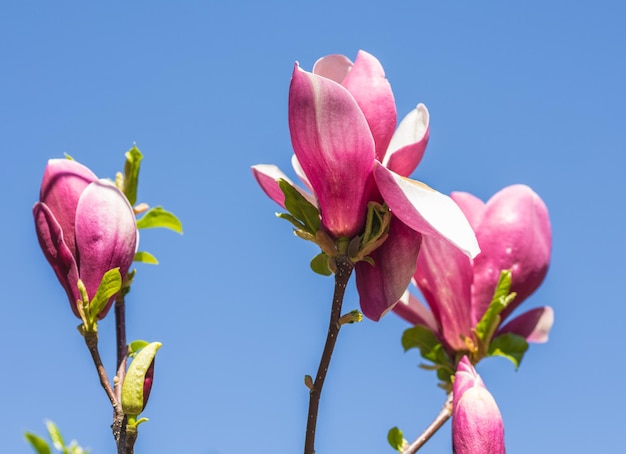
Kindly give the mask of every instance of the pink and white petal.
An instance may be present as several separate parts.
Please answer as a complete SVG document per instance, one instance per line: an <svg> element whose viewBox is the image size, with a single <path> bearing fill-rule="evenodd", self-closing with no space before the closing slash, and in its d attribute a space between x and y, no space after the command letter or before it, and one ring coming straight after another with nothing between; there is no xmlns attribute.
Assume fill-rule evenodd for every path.
<svg viewBox="0 0 626 454"><path fill-rule="evenodd" d="M420 249L421 235L407 227L397 219L392 218L388 238L382 245L371 254L374 264L373 266L366 262L358 262L355 266L357 287L360 297L361 308L364 315L372 320L377 321L395 305L406 290L415 271L417 257Z"/></svg>
<svg viewBox="0 0 626 454"><path fill-rule="evenodd" d="M551 307L547 306L538 308L532 309L518 316L507 323L499 329L497 335L509 332L520 336L524 338L529 342L538 343L544 343L548 341L549 333L554 321L554 312Z"/></svg>
<svg viewBox="0 0 626 454"><path fill-rule="evenodd" d="M278 184L278 180L281 179L285 180L300 192L308 201L314 205L317 204L314 197L293 183L277 166L269 164L260 164L252 166L252 172L259 185L268 196L275 202L284 208L284 195Z"/></svg>
<svg viewBox="0 0 626 454"><path fill-rule="evenodd" d="M427 327L437 335L439 335L440 329L432 312L420 301L407 290L402 296L398 302L393 308L393 312L408 322L413 325L422 325Z"/></svg>
<svg viewBox="0 0 626 454"><path fill-rule="evenodd" d="M71 308L76 316L80 317L75 303L81 298L77 284L79 278L77 264L74 257L66 243L61 225L57 220L46 204L39 202L33 206L33 212L38 240L44 254L54 271L59 281L65 290L69 300Z"/></svg>
<svg viewBox="0 0 626 454"><path fill-rule="evenodd" d="M503 320L540 285L546 275L551 255L551 228L547 208L539 196L526 185L512 185L498 192L487 202L485 213L476 233L482 252L474 261L475 278L474 283L474 300L476 315L478 319L489 304L501 270L512 269L512 282L511 291L517 292L517 296L513 301L501 314Z"/></svg>
<svg viewBox="0 0 626 454"><path fill-rule="evenodd" d="M298 160L296 155L294 154L293 153L291 160L292 167L297 175L308 190L312 193L314 192L312 187Z"/></svg>
<svg viewBox="0 0 626 454"><path fill-rule="evenodd" d="M374 174L380 193L394 215L411 228L428 236L445 239L471 257L475 257L480 251L476 237L466 217L456 203L449 197L434 190L423 183L403 177L387 169L376 161L374 168Z"/></svg>
<svg viewBox="0 0 626 454"><path fill-rule="evenodd" d="M386 167L402 176L409 176L415 169L423 157L429 138L429 113L424 104L419 104L416 109L412 110L401 122L398 128L392 138L387 152L382 163Z"/></svg>
<svg viewBox="0 0 626 454"><path fill-rule="evenodd" d="M382 162L396 127L397 117L395 102L390 84L386 78L383 67L374 56L364 51L359 51L354 64L342 83L354 97L366 118L375 142L376 152L376 159Z"/></svg>
<svg viewBox="0 0 626 454"><path fill-rule="evenodd" d="M122 277L124 277L132 263L137 246L137 230L134 212L127 199L113 184L106 180L98 180L87 187L79 199L76 215L76 242L78 251L80 276L86 288L90 299L95 295L103 275L108 271L119 266ZM99 317L104 317L111 305L112 299Z"/></svg>
<svg viewBox="0 0 626 454"><path fill-rule="evenodd" d="M321 58L317 60L313 67L312 72L313 73L331 80L340 84L343 82L351 69L353 64L352 61L343 55L337 54L333 54Z"/></svg>
<svg viewBox="0 0 626 454"><path fill-rule="evenodd" d="M462 336L471 337L472 320L471 315L471 297L472 275L471 260L458 249L444 239L424 235L415 273L415 281L422 294L428 303L435 318L438 322L443 339L454 350L463 350L467 348Z"/></svg>
<svg viewBox="0 0 626 454"><path fill-rule="evenodd" d="M291 83L289 95L289 124L293 148L303 171L306 175L317 197L323 224L332 235L338 237L352 237L360 231L364 224L366 211L366 185L371 173L374 160L374 142L365 118L355 100L344 87L328 79L300 70L296 63Z"/></svg>
<svg viewBox="0 0 626 454"><path fill-rule="evenodd" d="M97 180L97 176L89 169L76 161L67 159L50 159L45 169L40 190L40 202L46 204L65 233L65 243L73 255L76 253L75 241L73 237L76 207L80 196L84 189L92 182Z"/></svg>
<svg viewBox="0 0 626 454"><path fill-rule="evenodd" d="M486 204L479 198L469 193L463 192L452 192L451 197L464 213L474 231L477 231L486 209Z"/></svg>

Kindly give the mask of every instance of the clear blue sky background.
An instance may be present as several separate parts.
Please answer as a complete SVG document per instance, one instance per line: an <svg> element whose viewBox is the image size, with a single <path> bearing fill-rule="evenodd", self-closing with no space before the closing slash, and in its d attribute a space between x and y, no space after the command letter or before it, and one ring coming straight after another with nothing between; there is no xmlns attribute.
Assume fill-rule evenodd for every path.
<svg viewBox="0 0 626 454"><path fill-rule="evenodd" d="M287 88L295 59L308 70L319 56L341 52L353 59L360 48L373 53L382 61L396 97L399 116L423 101L431 111L431 139L424 160L413 176L444 192L467 190L485 199L506 185L525 182L543 197L550 211L553 229L553 261L544 285L523 307L553 305L557 316L549 344L532 346L518 372L504 359L488 359L477 367L502 409L508 454L617 452L624 446L624 327L626 140L624 105L626 98L626 8L621 1L339 1L135 1L127 2L3 2L0 6L0 133L3 164L0 169L3 304L0 334L1 452L29 453L22 431L44 432L44 417L56 421L67 438L76 438L95 453L112 453L111 412L63 292L37 245L31 213L47 159L68 153L104 177L112 177L122 167L123 153L135 143L144 153L139 199L174 210L184 222L184 236L161 230L142 233L142 247L162 260L157 268L141 264L128 303L129 338L162 341L152 396L136 448L138 453L296 453L302 451L307 402L302 376L314 373L323 346L333 281L313 274L307 266L316 248L294 237L288 224L273 217L277 207L258 188L248 167L257 163L275 163L290 173L291 149L287 121ZM386 430L397 424L413 439L438 411L444 399L433 374L419 369L417 352L403 353L399 338L407 325L392 314L378 323L367 321L342 330L322 400L317 445L318 453L388 453ZM101 323L101 345L107 367L114 366L113 318ZM449 423L422 452L451 453ZM344 309L358 308L357 294L351 286Z"/></svg>

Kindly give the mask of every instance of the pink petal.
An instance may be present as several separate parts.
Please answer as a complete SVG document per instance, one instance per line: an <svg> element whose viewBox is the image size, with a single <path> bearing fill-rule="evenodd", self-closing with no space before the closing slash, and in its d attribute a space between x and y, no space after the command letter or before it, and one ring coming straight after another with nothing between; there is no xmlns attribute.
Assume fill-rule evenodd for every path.
<svg viewBox="0 0 626 454"><path fill-rule="evenodd" d="M252 171L255 178L263 190L271 199L284 208L284 195L278 184L278 179L284 179L295 188L310 202L314 205L316 205L315 199L313 196L297 186L275 165L263 164L252 166Z"/></svg>
<svg viewBox="0 0 626 454"><path fill-rule="evenodd" d="M376 322L396 304L406 290L415 271L416 261L420 247L421 235L405 226L402 222L392 217L388 239L370 255L375 262L373 266L366 262L359 262L355 265L356 273L356 282L360 297L361 308L364 315Z"/></svg>
<svg viewBox="0 0 626 454"><path fill-rule="evenodd" d="M452 192L451 197L461 209L467 218L472 228L476 231L484 215L486 208L486 204L479 198L471 194L464 192Z"/></svg>
<svg viewBox="0 0 626 454"><path fill-rule="evenodd" d="M263 190L271 199L285 209L284 200L284 195L278 184L278 179L283 179L291 183L288 177L275 165L261 164L252 166L252 172L259 185Z"/></svg>
<svg viewBox="0 0 626 454"><path fill-rule="evenodd" d="M453 412L452 421L453 449L456 454L505 454L504 433L504 428L501 414L493 397L488 391L480 377L465 356L458 365L453 386Z"/></svg>
<svg viewBox="0 0 626 454"><path fill-rule="evenodd" d="M47 206L64 232L64 242L74 256L76 252L74 234L75 212L79 197L85 188L92 182L97 180L97 176L89 169L83 165L75 161L67 159L50 159L45 169L40 191L40 201Z"/></svg>
<svg viewBox="0 0 626 454"><path fill-rule="evenodd" d="M123 278L132 264L137 245L137 231L135 217L133 210L126 198L114 185L105 180L99 180L90 184L84 191L79 200L76 213L76 242L78 251L80 276L84 283L90 300L95 295L103 275L111 269L118 267ZM113 297L107 306L100 315L100 319L106 314L113 300Z"/></svg>
<svg viewBox="0 0 626 454"><path fill-rule="evenodd" d="M397 117L394 97L389 83L385 76L384 69L378 60L372 55L364 51L359 51L355 63L341 84L353 95L364 114L375 142L376 152L376 158L382 162L396 127Z"/></svg>
<svg viewBox="0 0 626 454"><path fill-rule="evenodd" d="M448 242L439 238L424 236L422 246L417 262L417 269L415 275L415 281L431 309L441 328L443 338L453 350L467 350L466 345L462 339L462 335L471 336L472 321L471 316L471 297L472 275L471 260L458 249Z"/></svg>
<svg viewBox="0 0 626 454"><path fill-rule="evenodd" d="M510 321L500 328L497 334L503 334L509 332L522 336L529 342L538 343L544 343L548 341L548 336L554 320L554 313L551 307L547 306L529 310Z"/></svg>
<svg viewBox="0 0 626 454"><path fill-rule="evenodd" d="M46 258L52 267L59 281L65 290L68 296L72 310L77 317L80 317L75 303L81 298L77 284L79 278L77 265L73 255L66 243L61 225L50 210L45 204L38 202L33 206L33 212L38 239L43 252Z"/></svg>
<svg viewBox="0 0 626 454"><path fill-rule="evenodd" d="M382 163L389 169L402 176L409 176L415 169L423 157L429 138L429 112L423 104L419 104L416 109L410 112L401 122L398 128L392 138L387 152Z"/></svg>
<svg viewBox="0 0 626 454"><path fill-rule="evenodd" d="M438 334L440 330L437 322L432 312L414 296L406 290L405 292L397 303L393 308L394 313L395 313L408 322L413 325L424 325L436 334Z"/></svg>
<svg viewBox="0 0 626 454"><path fill-rule="evenodd" d="M374 160L374 142L363 114L350 93L340 85L328 79L301 70L295 65L289 95L289 124L293 148L300 164L318 199L323 224L330 233L337 237L352 237L358 233L364 225L366 210L366 184L371 173Z"/></svg>
<svg viewBox="0 0 626 454"><path fill-rule="evenodd" d="M377 162L374 167L374 174L378 188L393 214L408 226L425 235L445 239L460 249L470 257L474 257L480 250L474 233L469 223L461 210L452 199L434 190L420 182L403 177L387 169Z"/></svg>
<svg viewBox="0 0 626 454"><path fill-rule="evenodd" d="M501 269L512 269L512 291L517 292L517 297L501 314L503 320L540 285L546 275L551 255L551 229L547 209L541 198L526 185L512 185L498 192L487 202L484 216L477 229L476 233L482 252L474 261L474 269L475 273L473 301L476 319L480 318L491 300Z"/></svg>
<svg viewBox="0 0 626 454"><path fill-rule="evenodd" d="M333 54L320 58L314 65L311 73L313 73L331 80L340 84L343 82L354 64L345 55Z"/></svg>

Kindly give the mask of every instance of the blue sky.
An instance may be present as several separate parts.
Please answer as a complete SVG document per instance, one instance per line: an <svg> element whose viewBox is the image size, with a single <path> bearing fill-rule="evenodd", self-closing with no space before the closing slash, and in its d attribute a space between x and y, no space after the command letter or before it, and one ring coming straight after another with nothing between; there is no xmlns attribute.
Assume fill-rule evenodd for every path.
<svg viewBox="0 0 626 454"><path fill-rule="evenodd" d="M173 210L184 223L184 236L165 231L142 231L141 246L161 259L158 267L141 265L128 302L129 339L161 340L151 400L145 414L151 421L141 426L136 452L235 453L294 453L302 450L308 396L302 378L315 372L324 341L333 280L312 274L307 265L316 248L294 237L288 224L273 217L277 207L258 189L248 167L257 163L275 163L289 173L291 150L287 120L287 92L294 60L308 70L320 56L339 52L353 59L361 48L379 57L393 88L400 117L423 101L431 113L431 139L424 159L413 176L446 193L460 189L486 199L507 184L527 183L544 199L550 211L553 233L553 259L545 284L521 308L552 305L557 315L549 344L532 346L517 373L505 359L486 359L477 368L497 401L504 418L508 454L615 452L621 448L626 398L619 381L626 373L621 355L626 307L621 290L624 282L626 165L624 28L626 9L619 1L356 2L352 1L174 2L136 0L131 2L4 2L0 7L0 135L4 165L0 168L3 215L0 232L6 240L2 255L3 325L0 335L3 452L29 453L22 431L44 432L44 418L55 420L67 438L76 438L95 453L115 452L110 430L111 413L65 297L37 244L31 213L47 159L68 153L103 177L113 177L123 164L123 153L135 143L144 154L138 199ZM445 397L432 374L418 369L419 355L402 351L400 337L407 324L391 314L378 323L368 321L342 329L322 398L317 441L317 452L392 453L386 442L387 429L398 424L409 438L416 437L438 411ZM113 320L108 317L100 326L102 354L111 371L114 363ZM449 423L420 453L451 453ZM344 302L345 311L359 307L353 283Z"/></svg>

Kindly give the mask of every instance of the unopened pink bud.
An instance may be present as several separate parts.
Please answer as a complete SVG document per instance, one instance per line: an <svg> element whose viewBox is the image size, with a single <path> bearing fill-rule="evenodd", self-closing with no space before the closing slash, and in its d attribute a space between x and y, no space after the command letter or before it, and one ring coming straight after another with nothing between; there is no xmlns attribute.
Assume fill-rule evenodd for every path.
<svg viewBox="0 0 626 454"><path fill-rule="evenodd" d="M487 389L467 357L463 357L458 366L453 387L453 407L452 424L453 446L454 454L505 454L504 433L503 421L500 412L494 399Z"/></svg>

